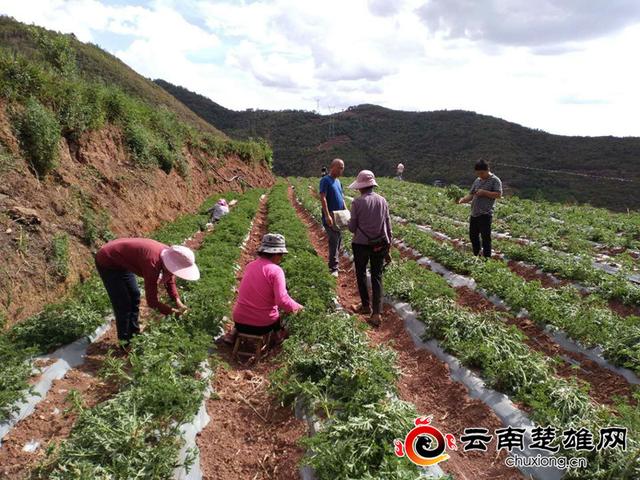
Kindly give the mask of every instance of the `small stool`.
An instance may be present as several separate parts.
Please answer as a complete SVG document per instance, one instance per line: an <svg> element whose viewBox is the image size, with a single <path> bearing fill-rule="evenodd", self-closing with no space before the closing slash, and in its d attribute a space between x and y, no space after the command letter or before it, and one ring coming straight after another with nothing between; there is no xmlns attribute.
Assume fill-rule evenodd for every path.
<svg viewBox="0 0 640 480"><path fill-rule="evenodd" d="M263 335L253 335L241 333L238 333L235 342L232 354L233 358L240 362L240 357L246 357L248 362L252 356L257 363L269 349L271 341L272 332L269 332Z"/></svg>

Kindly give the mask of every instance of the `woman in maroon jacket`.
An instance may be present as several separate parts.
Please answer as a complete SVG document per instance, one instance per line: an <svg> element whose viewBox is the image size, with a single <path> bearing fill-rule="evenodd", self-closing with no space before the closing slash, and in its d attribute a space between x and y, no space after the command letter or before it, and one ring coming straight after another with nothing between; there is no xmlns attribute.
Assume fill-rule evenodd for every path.
<svg viewBox="0 0 640 480"><path fill-rule="evenodd" d="M95 260L96 266L111 301L115 315L118 339L127 345L133 335L140 333L138 320L140 295L135 276L138 275L144 279L145 296L149 307L157 310L166 315L173 313L179 315L185 311L186 307L180 300L175 281L176 276L188 280L198 280L200 275L193 252L189 248L182 246L168 246L154 240L143 238L121 238L107 243L97 252ZM158 301L158 283L163 283L171 299L175 301L177 309Z"/></svg>

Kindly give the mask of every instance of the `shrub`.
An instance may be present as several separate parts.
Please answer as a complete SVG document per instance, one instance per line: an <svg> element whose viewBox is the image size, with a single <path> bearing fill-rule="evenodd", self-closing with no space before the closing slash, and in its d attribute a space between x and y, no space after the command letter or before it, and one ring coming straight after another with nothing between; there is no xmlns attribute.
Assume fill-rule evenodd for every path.
<svg viewBox="0 0 640 480"><path fill-rule="evenodd" d="M125 126L125 141L133 160L136 165L145 167L154 164L154 143L153 133L146 127L137 123L131 122Z"/></svg>
<svg viewBox="0 0 640 480"><path fill-rule="evenodd" d="M77 68L75 51L71 45L71 40L69 36L53 33L37 27L30 27L30 31L37 41L45 60L59 72L65 75L71 75L75 73Z"/></svg>
<svg viewBox="0 0 640 480"><path fill-rule="evenodd" d="M83 206L83 211L81 217L83 228L83 238L87 246L96 247L100 241L108 241L115 238L109 227L110 222L109 213L105 210L101 210L97 213L90 205L85 202Z"/></svg>
<svg viewBox="0 0 640 480"><path fill-rule="evenodd" d="M31 97L27 102L24 111L15 116L15 124L21 148L36 174L43 177L57 167L58 157L58 144L61 133L61 127L55 115L47 108Z"/></svg>
<svg viewBox="0 0 640 480"><path fill-rule="evenodd" d="M58 109L58 117L62 127L62 132L65 137L71 140L76 140L86 131L98 129L104 124L105 118L105 113L103 103L104 93L102 89L98 87L88 85L84 82L75 80L66 82L61 86L57 97L60 102Z"/></svg>
<svg viewBox="0 0 640 480"><path fill-rule="evenodd" d="M69 239L67 233L62 233L55 236L51 242L50 251L50 260L55 275L62 280L64 280L68 277L69 271Z"/></svg>
<svg viewBox="0 0 640 480"><path fill-rule="evenodd" d="M10 53L5 51L0 51L0 97L12 100L25 100L32 96L39 97L44 90L46 81L44 73L40 67L20 56L16 57Z"/></svg>
<svg viewBox="0 0 640 480"><path fill-rule="evenodd" d="M159 166L164 172L168 174L170 173L175 161L177 160L175 153L171 151L167 144L161 141L157 141L152 147L151 150L152 156L157 162Z"/></svg>

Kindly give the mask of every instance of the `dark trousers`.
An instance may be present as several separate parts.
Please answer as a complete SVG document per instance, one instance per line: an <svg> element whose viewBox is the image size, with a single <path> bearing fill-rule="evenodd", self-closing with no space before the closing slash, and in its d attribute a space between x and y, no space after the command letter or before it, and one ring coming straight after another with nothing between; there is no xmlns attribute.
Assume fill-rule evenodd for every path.
<svg viewBox="0 0 640 480"><path fill-rule="evenodd" d="M329 268L331 272L338 271L339 261L339 256L341 247L342 239L342 234L340 230L335 230L331 227L325 226L325 230L327 234L329 242L328 263Z"/></svg>
<svg viewBox="0 0 640 480"><path fill-rule="evenodd" d="M118 339L128 343L132 336L140 333L139 322L138 322L140 298L140 291L137 285L135 274L124 270L105 269L97 266L98 271L112 304L116 321L116 326Z"/></svg>
<svg viewBox="0 0 640 480"><path fill-rule="evenodd" d="M240 333L251 335L263 335L268 333L272 331L276 332L282 329L282 325L279 318L275 323L265 326L258 326L243 324L234 322L235 329Z"/></svg>
<svg viewBox="0 0 640 480"><path fill-rule="evenodd" d="M491 245L491 229L492 215L485 214L474 217L470 217L469 230L470 239L474 255L478 256L480 254L481 246L482 245L483 256L487 258L491 257L492 250Z"/></svg>
<svg viewBox="0 0 640 480"><path fill-rule="evenodd" d="M382 310L382 297L383 293L382 276L384 261L388 248L384 248L378 252L374 252L371 246L352 243L352 246L357 283L362 305L364 308L371 306L373 314L379 314ZM371 304L368 290L367 279L367 264L370 263L370 268L372 289L373 303Z"/></svg>

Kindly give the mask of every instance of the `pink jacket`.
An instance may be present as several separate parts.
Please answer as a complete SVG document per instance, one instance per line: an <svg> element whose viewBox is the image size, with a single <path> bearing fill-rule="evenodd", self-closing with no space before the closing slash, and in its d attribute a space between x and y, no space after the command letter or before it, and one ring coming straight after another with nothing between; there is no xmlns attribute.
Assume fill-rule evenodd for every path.
<svg viewBox="0 0 640 480"><path fill-rule="evenodd" d="M293 300L287 293L284 271L269 259L260 257L247 265L240 284L238 297L233 310L233 320L237 323L254 326L267 326L276 322L279 317L279 307L286 312L295 312L303 307Z"/></svg>

